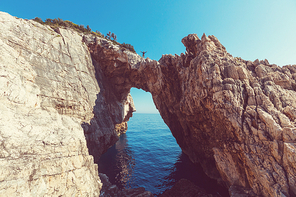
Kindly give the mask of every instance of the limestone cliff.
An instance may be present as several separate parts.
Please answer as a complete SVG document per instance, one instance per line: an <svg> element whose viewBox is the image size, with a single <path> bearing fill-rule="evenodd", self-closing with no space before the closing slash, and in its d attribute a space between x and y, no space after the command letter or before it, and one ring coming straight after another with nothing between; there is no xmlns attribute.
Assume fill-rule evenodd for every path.
<svg viewBox="0 0 296 197"><path fill-rule="evenodd" d="M0 11L0 140L0 196L99 196L101 184L98 174L97 166L89 152L99 155L116 142L119 137L115 128L117 124L125 125L130 115L129 110L134 111L132 100L129 95L119 101L109 84L108 80L104 78L99 68L95 69L87 46L81 41L84 36L70 29L60 29L58 33L49 27L30 20L18 19Z"/></svg>
<svg viewBox="0 0 296 197"><path fill-rule="evenodd" d="M118 99L124 99L132 86L151 92L156 106L180 146L193 162L199 162L210 177L223 181L234 197L238 194L272 196L296 196L296 169L295 165L296 137L295 131L296 105L296 77L296 65L281 67L269 64L267 60L261 61L257 60L253 62L232 57L216 37L203 35L201 40L195 33L181 39L186 48L186 53L179 55L164 55L158 62L148 59L143 60L137 55L128 53L103 41L99 41L89 37L86 42L89 47L93 59L100 64L104 74L111 80Z"/></svg>

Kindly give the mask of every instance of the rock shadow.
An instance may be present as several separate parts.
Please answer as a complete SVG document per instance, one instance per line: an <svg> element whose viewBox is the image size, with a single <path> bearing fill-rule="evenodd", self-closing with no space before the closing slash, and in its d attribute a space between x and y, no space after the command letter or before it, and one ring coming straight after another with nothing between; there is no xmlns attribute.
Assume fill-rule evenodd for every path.
<svg viewBox="0 0 296 197"><path fill-rule="evenodd" d="M205 190L208 194L212 194L218 196L229 197L228 189L219 184L218 183L217 181L208 177L203 170L203 169L199 163L195 164L191 162L189 158L186 154L182 152L179 156L178 160L177 161L174 165L174 167L170 175L164 178L165 181L158 187L171 187L175 185L178 181L182 179L186 179L190 181L199 187Z"/></svg>
<svg viewBox="0 0 296 197"><path fill-rule="evenodd" d="M93 156L95 163L98 163L100 156L105 152L113 145L115 144L118 139L118 136L115 130L115 125L122 122L122 104L117 98L113 90L112 84L107 77L105 77L100 67L99 63L92 58L92 63L95 69L95 75L100 91L97 96L93 110L94 117L88 123L84 121L81 125L82 129L83 127L85 137L87 144L89 154Z"/></svg>

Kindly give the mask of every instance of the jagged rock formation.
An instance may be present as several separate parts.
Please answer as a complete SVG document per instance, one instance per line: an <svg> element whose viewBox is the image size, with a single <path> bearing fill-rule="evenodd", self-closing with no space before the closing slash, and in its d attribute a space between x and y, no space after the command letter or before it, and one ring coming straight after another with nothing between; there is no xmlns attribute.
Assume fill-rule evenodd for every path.
<svg viewBox="0 0 296 197"><path fill-rule="evenodd" d="M194 162L200 162L207 174L211 177L223 181L233 195L238 194L272 196L292 196L296 195L295 139L296 97L295 87L296 65L281 67L269 64L267 60L252 62L233 57L229 54L216 37L203 35L201 40L195 34L191 34L181 40L186 47L186 53L180 56L164 55L158 62L148 59L143 60L137 55L125 52L121 49L111 45L103 40L99 41L89 37L86 41L94 60L100 64L104 74L112 81L112 86L115 90L117 98L121 100L125 98L132 86L151 92L154 102L166 124L168 125L181 148L190 158Z"/></svg>
<svg viewBox="0 0 296 197"><path fill-rule="evenodd" d="M134 110L131 97L129 96L119 102L99 69L95 70L88 48L82 41L83 36L72 30L60 29L58 33L50 28L33 21L18 19L0 11L0 121L0 196L98 196L102 185L99 178L97 166L89 152L95 152L99 155L117 141L117 133L114 126L118 124L118 132L124 132L124 127L130 115L129 110Z"/></svg>

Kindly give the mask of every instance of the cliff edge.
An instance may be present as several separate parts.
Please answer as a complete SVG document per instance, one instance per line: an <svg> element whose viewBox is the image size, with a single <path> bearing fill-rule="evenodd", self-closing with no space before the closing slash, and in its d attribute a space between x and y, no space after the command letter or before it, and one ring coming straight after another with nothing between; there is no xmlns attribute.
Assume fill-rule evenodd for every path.
<svg viewBox="0 0 296 197"><path fill-rule="evenodd" d="M60 29L58 32L46 25L42 25L34 21L19 19L6 13L0 12L0 121L0 196L99 196L102 185L98 175L98 170L93 158L89 153L100 155L116 142L118 138L118 132L126 131L126 122L130 114L129 110L134 111L132 99L128 96L120 101L116 99L107 79L106 80L99 69L95 70L88 48L82 41L83 35L69 29Z"/></svg>

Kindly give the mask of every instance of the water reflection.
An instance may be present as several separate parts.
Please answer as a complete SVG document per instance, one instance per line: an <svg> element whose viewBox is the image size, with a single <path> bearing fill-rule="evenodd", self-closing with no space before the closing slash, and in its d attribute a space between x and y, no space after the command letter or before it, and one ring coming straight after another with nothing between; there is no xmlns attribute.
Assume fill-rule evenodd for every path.
<svg viewBox="0 0 296 197"><path fill-rule="evenodd" d="M163 184L158 186L160 188L171 188L175 183L181 179L185 179L189 180L194 183L199 187L204 189L207 193L211 194L215 194L219 196L225 196L225 197L229 196L228 191L228 190L220 185L218 185L216 181L212 179L209 178L203 171L201 166L196 164L193 164L188 157L188 156L181 152L179 156L177 161L172 169L170 174L163 179Z"/></svg>
<svg viewBox="0 0 296 197"><path fill-rule="evenodd" d="M128 146L126 134L122 134L124 135L121 135L119 141L113 146L104 154L101 157L98 164L99 164L99 171L105 174L109 177L109 179L112 184L116 184L119 188L131 188L131 184L133 183L133 178L135 163L136 165L135 160L133 152L129 146Z"/></svg>
<svg viewBox="0 0 296 197"><path fill-rule="evenodd" d="M115 145L111 148L100 158L99 165L99 171L106 174L109 178L111 183L116 185L120 188L129 188L144 187L156 195L163 193L167 189L171 188L176 182L183 178L187 179L204 189L209 193L214 194L218 194L222 196L229 196L228 191L213 180L207 177L200 166L193 164L185 154L181 150L172 154L168 154L170 149L164 154L163 150L156 150L150 149L142 152L134 147L128 144L128 140L126 134L123 134ZM133 142L132 138L130 143Z"/></svg>

